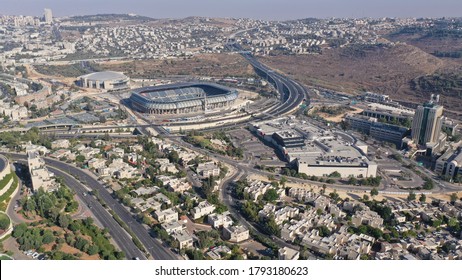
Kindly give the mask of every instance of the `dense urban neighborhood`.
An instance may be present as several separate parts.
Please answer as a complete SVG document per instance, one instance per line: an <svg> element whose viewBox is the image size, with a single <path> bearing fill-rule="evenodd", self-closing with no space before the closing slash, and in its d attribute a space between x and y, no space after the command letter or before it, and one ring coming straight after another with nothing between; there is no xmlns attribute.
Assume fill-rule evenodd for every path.
<svg viewBox="0 0 462 280"><path fill-rule="evenodd" d="M301 79L297 69L287 63L290 59L313 60L337 55L354 60L373 61L387 52L419 47L418 38L444 38L456 44L462 37L461 19L401 18L307 19L283 21L270 21L250 19L191 17L183 19L154 19L133 14L54 17L51 9L45 9L43 17L0 15L0 258L27 260L146 260L462 260L462 148L460 102L460 74L427 73L407 81L414 87L409 101L397 92L404 87L396 82L393 95L377 73L369 84L361 84L353 90L343 84L333 87L322 79L345 82L350 74L346 73ZM461 50L449 48L426 52L424 60L448 63L459 72ZM402 60L411 59L401 52ZM326 69L324 62L315 67Z"/></svg>

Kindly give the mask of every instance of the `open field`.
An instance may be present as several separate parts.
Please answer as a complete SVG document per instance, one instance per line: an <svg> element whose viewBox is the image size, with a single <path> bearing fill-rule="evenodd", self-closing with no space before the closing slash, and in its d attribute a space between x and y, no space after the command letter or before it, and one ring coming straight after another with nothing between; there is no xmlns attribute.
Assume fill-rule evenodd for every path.
<svg viewBox="0 0 462 280"><path fill-rule="evenodd" d="M201 54L190 58L161 60L152 60L125 62L120 63L116 62L112 62L99 64L99 66L105 70L124 72L128 76L132 78L142 78L147 79L175 75L201 76L216 77L246 77L255 76L255 73L250 65L240 55L234 54Z"/></svg>

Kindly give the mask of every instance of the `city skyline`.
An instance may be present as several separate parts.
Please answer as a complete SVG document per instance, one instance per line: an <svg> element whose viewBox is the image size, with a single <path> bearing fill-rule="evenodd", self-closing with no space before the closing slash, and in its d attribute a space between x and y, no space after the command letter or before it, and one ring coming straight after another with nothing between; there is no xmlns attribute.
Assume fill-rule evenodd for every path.
<svg viewBox="0 0 462 280"><path fill-rule="evenodd" d="M379 1L352 0L347 2L339 0L329 0L325 1L313 0L293 0L289 2L278 0L254 0L250 2L239 0L227 3L210 0L199 0L195 1L181 0L176 1L174 6L169 1L159 0L154 1L134 0L129 2L116 0L110 2L103 0L85 0L79 1L79 5L71 5L71 0L46 0L42 1L22 0L20 5L16 2L8 0L2 5L2 14L21 15L31 15L38 16L43 15L43 8L50 8L56 16L86 15L116 13L130 13L157 18L181 18L191 16L218 17L251 18L270 20L283 20L313 17L319 18L340 17L358 18L367 17L377 18L384 17L459 17L462 9L462 2L456 0L426 1L409 0L404 3L398 0ZM243 10L243 6L248 7Z"/></svg>

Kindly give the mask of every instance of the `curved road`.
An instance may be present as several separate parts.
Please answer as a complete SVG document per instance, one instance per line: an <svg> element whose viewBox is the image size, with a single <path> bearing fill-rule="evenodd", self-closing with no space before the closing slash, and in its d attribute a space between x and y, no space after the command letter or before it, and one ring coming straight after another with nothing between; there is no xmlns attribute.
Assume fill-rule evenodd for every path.
<svg viewBox="0 0 462 280"><path fill-rule="evenodd" d="M88 192L75 178L84 182L88 188L98 191L99 195L109 208L113 210L128 226L148 251L151 256L155 259L164 260L172 260L179 259L178 255L174 254L170 249L165 247L156 239L152 237L144 226L136 220L134 216L110 194L106 188L92 175L83 170L71 165L49 158L44 158L48 168L58 176L62 176L70 187L74 188L81 199L86 202L88 201L92 207L91 211L95 214L95 216L99 219L98 215L108 214L102 217L102 222L106 219L106 222L110 221L117 224L117 226L121 231L122 229L97 200L88 195L83 196L83 192ZM125 231L121 232L114 232L113 237L119 245L125 246L121 244L131 244L138 250L131 239ZM14 159L26 160L26 155L18 154L10 154ZM133 257L146 258L139 254L132 253ZM120 244L116 240L123 238L125 236L129 239L120 240ZM111 227L115 228L114 223ZM107 218L109 215L110 219Z"/></svg>
<svg viewBox="0 0 462 280"><path fill-rule="evenodd" d="M86 203L94 215L109 232L112 237L122 251L125 252L127 258L131 259L135 258L146 259L144 255L136 246L126 231L121 228L121 227L96 199L90 195L82 195L88 192L86 188L76 179L68 174L58 169L48 166L49 170L58 176L63 178L67 186L76 192L76 194L82 202ZM9 154L12 158L12 159L27 165L27 159L25 155L15 154Z"/></svg>

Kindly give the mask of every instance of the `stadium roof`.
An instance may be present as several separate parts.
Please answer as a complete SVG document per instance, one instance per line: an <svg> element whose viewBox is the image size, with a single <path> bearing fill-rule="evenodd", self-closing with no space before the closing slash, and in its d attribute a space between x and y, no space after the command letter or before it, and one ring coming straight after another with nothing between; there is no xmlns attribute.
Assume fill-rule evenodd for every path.
<svg viewBox="0 0 462 280"><path fill-rule="evenodd" d="M110 71L104 71L102 72L98 72L92 73L78 77L81 79L87 79L97 81L117 80L124 80L129 78L120 72Z"/></svg>
<svg viewBox="0 0 462 280"><path fill-rule="evenodd" d="M172 84L151 87L147 87L136 89L132 92L131 100L134 102L147 109L174 109L201 106L204 99L207 99L207 103L211 104L215 103L231 101L236 99L238 95L237 90L214 84L204 83L178 83Z"/></svg>

